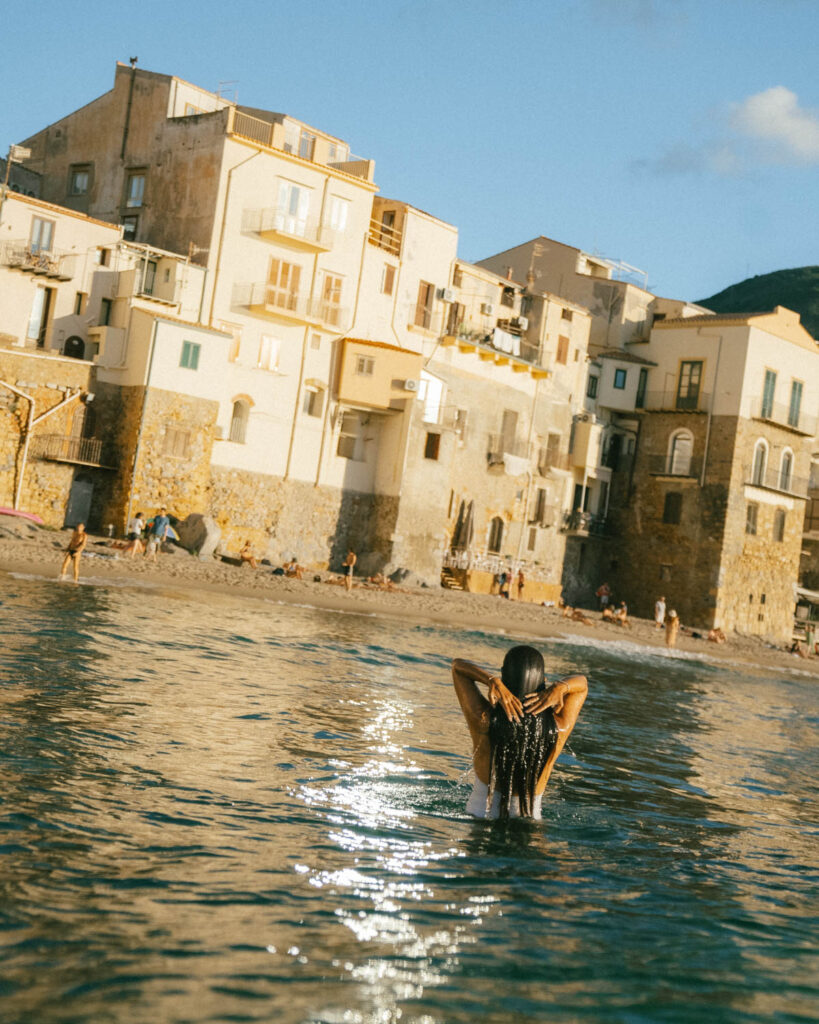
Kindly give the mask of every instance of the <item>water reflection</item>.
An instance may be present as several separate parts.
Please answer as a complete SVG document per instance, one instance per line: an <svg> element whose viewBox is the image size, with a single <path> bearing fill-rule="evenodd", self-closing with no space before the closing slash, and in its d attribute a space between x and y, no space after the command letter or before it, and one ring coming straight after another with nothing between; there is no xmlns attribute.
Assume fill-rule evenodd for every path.
<svg viewBox="0 0 819 1024"><path fill-rule="evenodd" d="M207 604L176 595L22 582L8 586L0 630L5 652L0 700L0 948L4 1013L12 1019L50 1021L228 1020L442 1022L561 1019L720 1019L805 1013L812 988L807 959L814 918L808 890L816 859L804 828L816 790L804 724L811 713L808 687L744 678L699 665L671 664L555 644L545 653L555 675L577 668L591 674L592 695L547 799L544 822L475 823L464 814L470 746L449 683L448 658L460 653L497 666L507 640L209 596Z"/></svg>

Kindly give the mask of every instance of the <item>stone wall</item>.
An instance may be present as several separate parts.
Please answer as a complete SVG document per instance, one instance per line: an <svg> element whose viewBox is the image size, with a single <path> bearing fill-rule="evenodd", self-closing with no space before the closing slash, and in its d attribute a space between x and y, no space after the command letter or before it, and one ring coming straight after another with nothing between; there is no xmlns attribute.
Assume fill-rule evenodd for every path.
<svg viewBox="0 0 819 1024"><path fill-rule="evenodd" d="M40 515L49 526L62 527L76 467L70 463L47 460L38 455L38 439L45 435L68 436L80 401L76 401L34 426L23 478L19 508ZM16 352L0 348L0 381L5 381L35 398L35 417L57 406L74 390L93 391L91 364L41 353ZM29 409L29 402L0 385L0 505L12 507L22 465L22 442ZM89 473L96 477L101 471L90 468Z"/></svg>

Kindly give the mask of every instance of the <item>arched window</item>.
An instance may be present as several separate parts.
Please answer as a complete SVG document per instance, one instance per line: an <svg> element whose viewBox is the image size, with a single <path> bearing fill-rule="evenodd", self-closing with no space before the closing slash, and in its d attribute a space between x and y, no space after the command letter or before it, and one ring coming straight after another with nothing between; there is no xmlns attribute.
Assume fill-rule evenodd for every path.
<svg viewBox="0 0 819 1024"><path fill-rule="evenodd" d="M764 485L765 481L767 465L768 445L763 439L757 441L754 451L754 455L752 473L752 483L756 485Z"/></svg>
<svg viewBox="0 0 819 1024"><path fill-rule="evenodd" d="M492 553L500 553L503 541L504 527L504 520L500 517L495 517L491 520L488 544L488 551Z"/></svg>
<svg viewBox="0 0 819 1024"><path fill-rule="evenodd" d="M233 408L229 434L229 441L240 443L245 443L250 405L245 399L237 399L233 404Z"/></svg>
<svg viewBox="0 0 819 1024"><path fill-rule="evenodd" d="M782 455L780 465L779 486L780 490L787 491L791 489L793 461L793 454L789 449L785 449Z"/></svg>
<svg viewBox="0 0 819 1024"><path fill-rule="evenodd" d="M668 454L668 473L672 475L687 476L691 473L691 465L693 445L693 438L690 432L682 430L674 433L670 438Z"/></svg>
<svg viewBox="0 0 819 1024"><path fill-rule="evenodd" d="M786 516L786 510L779 508L776 509L774 514L773 535L773 540L776 542L782 542L784 539Z"/></svg>

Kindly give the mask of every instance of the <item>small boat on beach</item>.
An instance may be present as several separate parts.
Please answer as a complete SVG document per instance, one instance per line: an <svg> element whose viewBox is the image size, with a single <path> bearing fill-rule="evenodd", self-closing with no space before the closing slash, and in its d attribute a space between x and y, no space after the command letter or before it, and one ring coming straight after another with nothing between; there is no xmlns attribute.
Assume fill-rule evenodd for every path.
<svg viewBox="0 0 819 1024"><path fill-rule="evenodd" d="M0 515L5 515L13 517L22 518L41 526L45 524L41 517L33 513L30 513L23 511L4 507L0 507Z"/></svg>

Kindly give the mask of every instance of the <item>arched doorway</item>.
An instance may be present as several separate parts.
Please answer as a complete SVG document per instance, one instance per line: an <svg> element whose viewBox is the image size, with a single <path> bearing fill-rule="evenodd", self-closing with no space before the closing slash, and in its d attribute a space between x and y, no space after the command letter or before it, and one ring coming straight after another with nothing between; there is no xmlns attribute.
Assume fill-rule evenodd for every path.
<svg viewBox="0 0 819 1024"><path fill-rule="evenodd" d="M85 342L78 336L71 336L66 341L64 345L63 354L68 357L79 359L83 359L85 352Z"/></svg>

